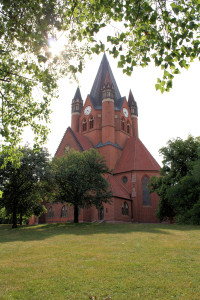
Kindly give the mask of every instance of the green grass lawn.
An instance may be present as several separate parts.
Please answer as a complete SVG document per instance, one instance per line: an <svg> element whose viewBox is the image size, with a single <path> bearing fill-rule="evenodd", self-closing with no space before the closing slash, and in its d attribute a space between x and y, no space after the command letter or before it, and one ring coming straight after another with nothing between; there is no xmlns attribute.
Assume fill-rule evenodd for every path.
<svg viewBox="0 0 200 300"><path fill-rule="evenodd" d="M103 299L188 299L200 299L200 226L186 226L158 224L54 224L48 225L28 226L12 230L9 225L0 225L0 299Z"/></svg>

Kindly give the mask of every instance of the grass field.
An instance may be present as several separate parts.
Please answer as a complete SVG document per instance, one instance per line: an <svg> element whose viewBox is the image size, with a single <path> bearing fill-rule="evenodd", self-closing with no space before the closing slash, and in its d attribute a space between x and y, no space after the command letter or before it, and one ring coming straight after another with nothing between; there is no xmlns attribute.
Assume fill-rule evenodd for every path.
<svg viewBox="0 0 200 300"><path fill-rule="evenodd" d="M54 224L46 225L28 226L12 230L9 225L0 225L0 299L103 299L192 299L200 299L200 226L185 226L158 224Z"/></svg>

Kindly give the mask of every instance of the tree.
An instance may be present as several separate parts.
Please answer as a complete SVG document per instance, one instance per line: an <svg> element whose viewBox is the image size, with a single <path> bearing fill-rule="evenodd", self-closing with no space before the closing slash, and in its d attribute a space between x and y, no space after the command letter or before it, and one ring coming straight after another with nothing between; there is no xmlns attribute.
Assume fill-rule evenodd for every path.
<svg viewBox="0 0 200 300"><path fill-rule="evenodd" d="M140 0L136 1L124 0L71 0L67 1L59 0L34 0L29 2L24 0L13 1L9 0L0 0L0 36L1 40L0 51L0 86L1 108L0 118L2 122L1 127L1 133L3 140L2 150L8 154L7 158L11 160L19 158L16 153L24 127L31 125L36 135L35 143L46 141L47 129L41 121L48 121L50 112L49 107L51 98L56 94L57 81L58 77L64 74L74 74L82 71L85 54L99 53L106 50L119 60L118 65L129 76L135 66L147 66L151 60L163 70L163 78L158 80L156 88L162 92L171 88L174 75L180 73L180 68L188 68L191 62L200 55L200 42L199 38L200 18L200 0ZM65 43L60 54L53 56L50 50L50 42L63 39ZM100 40L97 34L101 29L109 24L114 28L112 36L109 29L106 44ZM31 95L36 87L42 88L41 97L36 98Z"/></svg>
<svg viewBox="0 0 200 300"><path fill-rule="evenodd" d="M54 189L54 200L61 202L68 202L74 206L74 222L78 224L78 208L88 208L94 205L97 208L101 207L102 203L110 201L112 194L108 183L104 177L109 171L102 156L95 150L91 149L90 151L79 152L73 150L69 152L64 156L58 158L54 158L53 164L54 168L55 183L53 187Z"/></svg>
<svg viewBox="0 0 200 300"><path fill-rule="evenodd" d="M160 196L160 200L156 214L161 221L167 218L171 220L175 217L177 222L200 224L200 176L200 137L196 138L189 136L185 141L179 138L175 140L170 140L167 147L160 148L160 152L164 156L163 162L163 166L160 171L160 177L152 177L150 185L151 191L155 191Z"/></svg>
<svg viewBox="0 0 200 300"><path fill-rule="evenodd" d="M50 173L48 169L48 165L49 163L48 158L49 156L46 150L42 150L35 152L26 146L23 150L19 150L23 153L20 163L20 168L15 168L9 161L4 168L0 169L0 180L1 190L3 191L3 195L0 201L0 207L5 208L8 215L12 214L13 229L17 227L17 215L20 215L20 224L22 224L22 217L24 216L29 217L34 214L34 215L38 216L46 210L42 204L44 194L46 190L47 185L48 177ZM1 156L1 162L5 158Z"/></svg>

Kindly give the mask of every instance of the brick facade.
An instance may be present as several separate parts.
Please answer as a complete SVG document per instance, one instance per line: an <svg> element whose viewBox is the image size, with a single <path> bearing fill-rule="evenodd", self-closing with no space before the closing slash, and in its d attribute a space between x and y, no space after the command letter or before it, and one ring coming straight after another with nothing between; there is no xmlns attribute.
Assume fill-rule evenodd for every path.
<svg viewBox="0 0 200 300"><path fill-rule="evenodd" d="M91 91L84 104L78 88L72 103L72 108L71 127L67 128L63 138L56 152L56 156L64 155L65 149L73 148L79 151L85 151L95 147L105 158L108 166L113 172L107 178L113 193L112 204L105 204L98 210L94 207L87 209L82 209L79 217L79 221L90 222L103 220L109 222L157 222L155 215L155 211L158 204L158 196L154 193L150 195L146 188L146 184L152 175L158 176L160 167L139 139L138 134L138 112L137 105L131 91L128 100L120 95L117 85L105 54L104 55ZM39 223L64 222L73 220L73 206L68 206L66 202L56 204L47 204L46 207L48 212L39 219ZM67 212L66 216L62 217L62 207L66 206ZM52 207L53 213L50 212Z"/></svg>

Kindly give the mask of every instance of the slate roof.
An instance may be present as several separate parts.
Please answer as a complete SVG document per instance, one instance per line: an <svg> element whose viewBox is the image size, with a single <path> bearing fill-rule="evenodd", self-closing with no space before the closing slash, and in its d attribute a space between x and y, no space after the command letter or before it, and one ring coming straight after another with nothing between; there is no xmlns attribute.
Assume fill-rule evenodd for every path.
<svg viewBox="0 0 200 300"><path fill-rule="evenodd" d="M89 95L93 105L95 109L101 109L102 107L102 95L101 91L103 86L105 82L109 77L109 81L113 83L112 84L114 88L114 93L115 109L117 110L121 109L122 104L124 100L124 97L121 97L117 84L113 75L112 71L105 53L104 54L99 68L94 82L91 91Z"/></svg>
<svg viewBox="0 0 200 300"><path fill-rule="evenodd" d="M75 94L73 100L72 98L72 102L76 101L78 98L81 102L82 100L82 99L79 87L78 87Z"/></svg>
<svg viewBox="0 0 200 300"><path fill-rule="evenodd" d="M131 109L131 106L135 107L134 108L134 113L137 117L138 115L138 111L137 102L135 100L131 90L130 89L128 100L128 104Z"/></svg>
<svg viewBox="0 0 200 300"><path fill-rule="evenodd" d="M130 137L127 141L124 147L123 151L116 167L114 171L114 174L123 172L140 170L141 171L157 171L161 170L159 165L138 137Z"/></svg>

